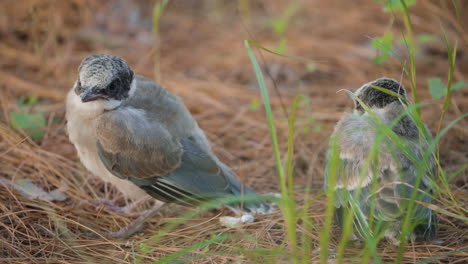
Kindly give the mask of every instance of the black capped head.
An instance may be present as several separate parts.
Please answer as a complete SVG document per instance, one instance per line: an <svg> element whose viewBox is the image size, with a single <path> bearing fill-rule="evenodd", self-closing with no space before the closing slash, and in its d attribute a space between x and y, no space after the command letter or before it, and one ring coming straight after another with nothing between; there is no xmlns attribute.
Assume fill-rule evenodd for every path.
<svg viewBox="0 0 468 264"><path fill-rule="evenodd" d="M134 75L127 63L121 57L103 54L92 54L83 60L79 67L79 74L78 79L75 85L75 93L81 97L82 103L99 100L114 100L121 101L128 98Z"/></svg>
<svg viewBox="0 0 468 264"><path fill-rule="evenodd" d="M398 97L388 94L373 87L379 87L388 90L397 94L406 99L406 91L403 85L397 81L389 78L384 77L375 80L364 85L353 93L358 98L366 105L371 108L383 108L392 103L396 101L401 101ZM355 105L357 111L364 111L364 110L358 101Z"/></svg>

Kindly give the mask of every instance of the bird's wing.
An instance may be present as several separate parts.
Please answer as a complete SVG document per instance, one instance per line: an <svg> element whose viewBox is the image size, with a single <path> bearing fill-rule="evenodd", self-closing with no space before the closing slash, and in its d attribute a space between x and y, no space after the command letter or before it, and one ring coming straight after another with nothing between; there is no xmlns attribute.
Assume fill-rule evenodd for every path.
<svg viewBox="0 0 468 264"><path fill-rule="evenodd" d="M183 153L180 165L173 171L152 181L133 181L138 185L149 193L157 198L169 201L177 201L190 204L197 203L207 199L219 197L231 194L235 194L235 187L237 182L232 182L231 178L227 175L228 172L222 168L212 154L197 141L196 137L192 136L181 140Z"/></svg>
<svg viewBox="0 0 468 264"><path fill-rule="evenodd" d="M177 168L181 161L182 151L182 145L167 131L163 125L155 121L151 121L146 117L145 112L134 108L124 108L104 113L100 118L97 123L96 133L97 137L97 147L99 156L104 165L111 173L120 178L126 179L130 178L145 179L166 175Z"/></svg>
<svg viewBox="0 0 468 264"><path fill-rule="evenodd" d="M156 198L167 201L185 201L191 199L203 199L232 193L230 187L235 183L226 175L228 172L220 166L206 144L200 130L196 130L191 136L178 140L174 139L162 125L156 122L150 122L146 119L144 114L137 110L126 111L116 110L104 114L99 123L97 130L98 139L97 146L99 156L104 165L110 172L118 177L130 180Z"/></svg>
<svg viewBox="0 0 468 264"><path fill-rule="evenodd" d="M365 187L371 182L372 174L362 173L362 167L370 152L376 139L375 130L369 120L359 115L351 113L347 113L338 123L332 136L332 140L336 140L338 147L338 160L337 164L331 164L331 156L332 149L328 152L327 163L325 170L325 176L326 182L328 182L330 166L336 166L336 186L331 186L325 185L326 188L341 189L345 188L351 190L361 187ZM337 207L342 204L340 197L337 197ZM380 151L384 154L386 152Z"/></svg>

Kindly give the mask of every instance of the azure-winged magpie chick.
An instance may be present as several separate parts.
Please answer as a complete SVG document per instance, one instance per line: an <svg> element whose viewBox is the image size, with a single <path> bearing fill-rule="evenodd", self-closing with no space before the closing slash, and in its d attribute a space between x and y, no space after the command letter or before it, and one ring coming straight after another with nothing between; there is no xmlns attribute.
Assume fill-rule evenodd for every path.
<svg viewBox="0 0 468 264"><path fill-rule="evenodd" d="M126 62L120 57L102 54L93 54L84 59L79 67L79 76L67 97L66 108L67 128L70 140L76 148L81 161L91 173L112 184L127 197L133 200L140 199L148 194L162 202L177 202L187 205L196 205L203 201L228 196L255 195L252 190L240 184L235 174L214 155L204 134L179 97L173 94L161 86L143 77L134 74ZM242 208L244 212L252 214L268 212L271 206L261 201L244 202ZM130 236L150 213L141 219L113 235L121 237ZM240 209L239 204L231 204L230 208L236 210Z"/></svg>
<svg viewBox="0 0 468 264"><path fill-rule="evenodd" d="M429 204L433 202L432 194L434 189L433 180L435 176L435 160L432 153L427 155L430 133L425 126L419 131L413 119L406 112L408 101L405 88L397 81L387 78L380 78L364 85L354 92L346 90L355 103L354 111L345 113L335 127L331 142L336 142L338 153L338 162L333 161L337 173L335 186L330 186L331 159L333 150L330 149L325 172L325 189L333 188L335 195L336 215L337 221L343 224L344 212L355 205L353 225L354 237L364 239L365 234L378 236L377 231L395 244L399 243L403 220L407 212L410 198L417 184L416 197L410 217L411 228L414 228L411 238L419 237L429 239L434 238L436 231L436 218L435 213L422 203ZM368 166L368 160L381 131L379 127L382 123L390 127L394 122L393 131L406 150L396 147L396 140L385 136L378 147L377 156ZM371 113L367 112L361 103L367 106L376 117L381 120L381 124L371 117ZM374 87L379 87L398 94L401 98L384 92ZM366 228L373 225L373 232Z"/></svg>

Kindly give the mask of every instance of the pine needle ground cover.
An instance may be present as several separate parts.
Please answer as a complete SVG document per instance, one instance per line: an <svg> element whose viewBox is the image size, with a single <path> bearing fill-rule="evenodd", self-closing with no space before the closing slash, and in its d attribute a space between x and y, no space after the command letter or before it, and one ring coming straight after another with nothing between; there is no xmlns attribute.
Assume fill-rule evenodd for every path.
<svg viewBox="0 0 468 264"><path fill-rule="evenodd" d="M464 263L468 261L468 233L467 121L464 115L467 111L468 21L463 16L468 10L466 1L404 1L406 8L398 1L234 1L91 1L7 0L0 4L0 139L0 259L6 263L313 263L327 262L361 263L362 259L387 263ZM91 176L80 163L65 131L64 98L76 78L78 64L85 56L95 52L110 53L124 57L136 72L157 81L182 98L211 141L213 149L221 160L232 167L244 183L260 193L284 193L275 213L258 217L254 223L235 228L220 226L218 218L231 212L223 209L205 210L172 205L165 207L141 232L127 240L113 240L100 236L103 232L117 230L134 219L134 215L109 212L97 203L99 198L110 199L121 205L125 204L123 197L112 187ZM350 245L340 252L339 228L329 220L328 202L323 189L323 172L329 136L344 111L353 108L350 99L336 91L355 88L382 75L402 81L413 101L420 104L421 119L429 128L434 138L444 132L436 147L440 179L434 207L439 220L438 238L434 241L409 243L400 249L385 241L374 245L375 251ZM257 78L260 72L263 76L273 119L267 117ZM271 142L271 127L275 129L277 145ZM257 71L253 66L252 57L258 62ZM278 163L284 175L280 181Z"/></svg>

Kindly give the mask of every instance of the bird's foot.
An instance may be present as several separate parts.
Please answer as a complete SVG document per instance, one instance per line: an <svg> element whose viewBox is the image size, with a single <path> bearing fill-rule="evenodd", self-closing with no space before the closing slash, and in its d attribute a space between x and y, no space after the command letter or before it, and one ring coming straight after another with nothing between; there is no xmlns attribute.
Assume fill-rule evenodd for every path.
<svg viewBox="0 0 468 264"><path fill-rule="evenodd" d="M387 230L384 235L384 236L393 246L398 247L400 246L402 242L405 242L405 244L408 242L414 245L414 244L416 241L416 234L412 233L410 234L408 238L403 239L403 241L402 241L400 232L395 230Z"/></svg>
<svg viewBox="0 0 468 264"><path fill-rule="evenodd" d="M241 226L242 224L246 224L253 223L255 219L253 215L249 214L245 214L240 217L236 217L224 216L219 218L220 224L226 227L232 228Z"/></svg>
<svg viewBox="0 0 468 264"><path fill-rule="evenodd" d="M143 225L146 221L148 219L152 217L157 213L164 203L159 201L156 201L152 208L151 208L140 213L139 217L130 223L126 226L115 232L106 232L102 234L106 237L108 237L118 239L125 239L142 230L143 226Z"/></svg>
<svg viewBox="0 0 468 264"><path fill-rule="evenodd" d="M329 248L325 249L328 251L328 259L327 263L335 263L336 260L335 260L337 256L336 255L337 252L336 251L334 248ZM312 251L312 253L319 255L320 255L322 249L319 247Z"/></svg>
<svg viewBox="0 0 468 264"><path fill-rule="evenodd" d="M273 213L277 208L279 204L282 197L280 193L275 193L271 192L271 193L266 194L266 196L270 197L270 202L267 203L268 207L266 210L258 212L258 213L262 214L266 214Z"/></svg>
<svg viewBox="0 0 468 264"><path fill-rule="evenodd" d="M114 201L101 198L100 199L99 197L95 199L98 201L87 201L91 204L97 208L103 208L107 211L113 212L121 214L129 215L134 214L139 215L142 213L135 213L136 210L151 198L144 198L128 204L125 206L121 206L117 205Z"/></svg>
<svg viewBox="0 0 468 264"><path fill-rule="evenodd" d="M401 242L399 238L399 232L398 232L394 230L387 230L384 235L384 236L393 246L398 247L400 246Z"/></svg>
<svg viewBox="0 0 468 264"><path fill-rule="evenodd" d="M265 198L266 198L265 202L256 208L249 208L249 213L250 213L254 215L263 214L268 214L273 213L276 209L278 204L278 200L282 199L281 198L281 194L277 193L268 193L268 194L261 195Z"/></svg>
<svg viewBox="0 0 468 264"><path fill-rule="evenodd" d="M352 246L356 248L362 248L364 247L364 243L363 243L362 239L361 239L354 233L352 233L349 238L349 241Z"/></svg>

